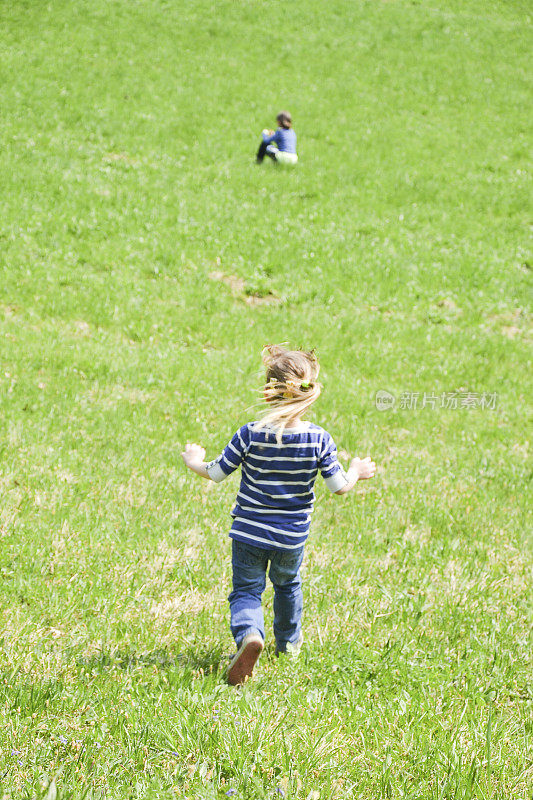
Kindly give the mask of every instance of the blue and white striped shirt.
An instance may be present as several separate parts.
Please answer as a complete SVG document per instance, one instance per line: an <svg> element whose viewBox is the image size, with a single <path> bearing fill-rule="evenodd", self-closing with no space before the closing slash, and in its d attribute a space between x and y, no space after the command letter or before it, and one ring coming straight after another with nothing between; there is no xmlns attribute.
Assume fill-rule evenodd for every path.
<svg viewBox="0 0 533 800"><path fill-rule="evenodd" d="M348 479L337 458L337 451L333 439L322 427L309 423L301 423L297 428L285 429L280 446L276 443L275 432L272 428L255 429L256 423L248 423L238 430L218 458L207 464L207 471L211 479L219 483L241 465L241 481L234 508L231 513L233 521L229 536L261 548L294 549L301 546L307 538L315 498L313 487L319 470L329 489L334 492L347 485Z"/></svg>

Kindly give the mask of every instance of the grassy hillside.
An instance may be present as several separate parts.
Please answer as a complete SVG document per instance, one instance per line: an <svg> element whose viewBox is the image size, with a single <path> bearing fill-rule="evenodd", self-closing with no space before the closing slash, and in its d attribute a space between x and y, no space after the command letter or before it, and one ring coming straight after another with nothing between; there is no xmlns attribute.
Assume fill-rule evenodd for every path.
<svg viewBox="0 0 533 800"><path fill-rule="evenodd" d="M4 798L234 798L469 800L531 798L532 748L530 437L530 184L531 10L527 2L380 0L270 0L98 0L7 1L0 5L0 206L1 448L0 786ZM214 458L237 427L257 415L261 346L282 340L319 350L324 392L311 418L331 431L343 456L372 454L380 469L374 481L345 498L332 497L317 482L317 503L305 565L305 647L298 663L275 660L270 639L253 682L237 692L224 684L223 667L232 645L228 627L229 514L238 478L216 487L187 474L178 457L185 441L199 441ZM253 164L260 133L282 107L293 112L300 162L293 171ZM382 389L395 395L394 408L380 412L374 397ZM272 594L266 591L267 619L271 620Z"/></svg>

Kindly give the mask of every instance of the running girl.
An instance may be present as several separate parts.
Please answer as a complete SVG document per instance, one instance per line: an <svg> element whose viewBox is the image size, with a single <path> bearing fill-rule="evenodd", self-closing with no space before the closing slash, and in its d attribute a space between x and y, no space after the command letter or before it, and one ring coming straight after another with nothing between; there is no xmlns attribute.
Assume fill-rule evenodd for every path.
<svg viewBox="0 0 533 800"><path fill-rule="evenodd" d="M319 365L314 352L292 351L279 346L269 346L262 352L267 374L263 395L268 407L261 421L244 425L234 435L219 457L209 463L205 462L205 450L197 444L187 444L182 456L186 466L200 476L219 482L241 466L241 482L232 514L233 522L231 527L233 588L229 598L232 633L238 650L229 665L227 679L231 685L241 684L250 676L264 646L265 634L261 597L265 588L267 571L274 588L274 632L277 653L298 652L302 643L301 621L303 605L300 572L314 501L313 486L319 470L329 490L339 495L348 493L361 480L375 476L376 466L370 457L353 459L346 473L337 459L336 447L330 435L320 426L302 420L302 416L319 397L322 386L317 382Z"/></svg>

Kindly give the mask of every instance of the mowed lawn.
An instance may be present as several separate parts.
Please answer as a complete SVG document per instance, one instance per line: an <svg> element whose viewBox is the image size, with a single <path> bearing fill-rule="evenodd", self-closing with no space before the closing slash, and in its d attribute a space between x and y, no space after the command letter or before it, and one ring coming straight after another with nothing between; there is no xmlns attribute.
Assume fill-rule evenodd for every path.
<svg viewBox="0 0 533 800"><path fill-rule="evenodd" d="M531 511L529 496L531 409L529 302L531 297L530 195L531 7L527 2L484 0L297 0L107 0L5 0L0 6L0 425L0 787L3 800L129 798L355 800L531 800L533 783ZM378 476L345 498L330 496L320 481L305 565L305 644L299 661L275 660L271 633L253 681L238 691L224 684L225 657L232 651L226 599L230 584L229 514L239 477L217 486L186 472L178 455L186 441L202 442L213 459L237 427L258 415L261 346L285 341L319 351L324 392L311 417L332 432L342 457L371 454L379 466ZM293 171L253 163L260 133L283 107L293 112L301 162ZM379 391L395 396L385 411L375 406ZM264 603L270 631L273 593L267 589Z"/></svg>

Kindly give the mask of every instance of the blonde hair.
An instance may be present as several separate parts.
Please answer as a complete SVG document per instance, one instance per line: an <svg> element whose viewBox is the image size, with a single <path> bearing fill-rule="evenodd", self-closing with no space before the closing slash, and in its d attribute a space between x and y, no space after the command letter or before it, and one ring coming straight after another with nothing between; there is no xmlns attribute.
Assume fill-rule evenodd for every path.
<svg viewBox="0 0 533 800"><path fill-rule="evenodd" d="M265 399L270 407L256 425L256 430L269 426L275 428L277 444L281 444L283 433L289 421L300 416L319 398L322 386L317 381L319 370L318 359L313 351L289 350L280 345L270 345L263 348L262 357L266 370L266 379L263 391Z"/></svg>

